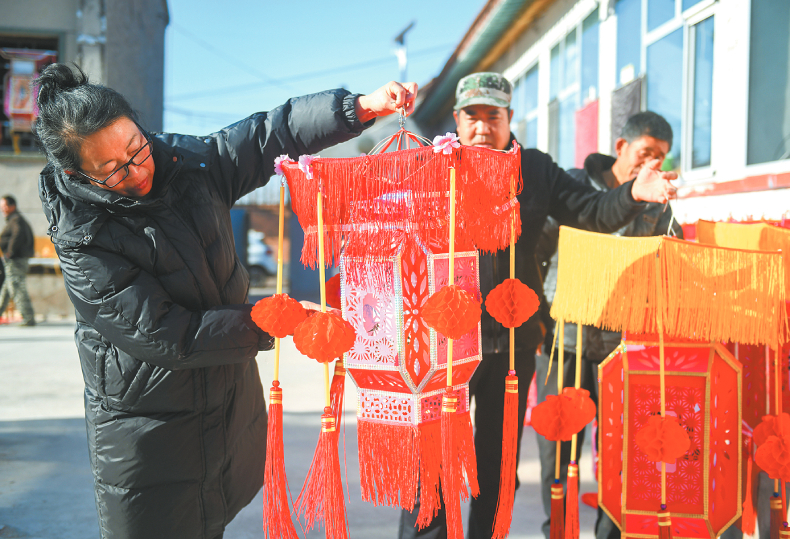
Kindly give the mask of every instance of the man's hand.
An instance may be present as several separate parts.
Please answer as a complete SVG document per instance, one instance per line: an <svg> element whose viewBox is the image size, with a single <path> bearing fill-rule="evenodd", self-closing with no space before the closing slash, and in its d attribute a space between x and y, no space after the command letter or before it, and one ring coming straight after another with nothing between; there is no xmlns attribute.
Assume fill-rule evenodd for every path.
<svg viewBox="0 0 790 539"><path fill-rule="evenodd" d="M359 120L365 123L378 116L384 116L396 112L400 112L407 116L413 112L418 88L417 82L400 83L391 81L371 94L358 96L356 106L356 113Z"/></svg>
<svg viewBox="0 0 790 539"><path fill-rule="evenodd" d="M671 199L676 198L676 188L669 182L678 178L677 173L671 172L663 172L659 170L661 162L657 159L654 159L645 163L640 170L632 186L632 195L635 201L666 203Z"/></svg>

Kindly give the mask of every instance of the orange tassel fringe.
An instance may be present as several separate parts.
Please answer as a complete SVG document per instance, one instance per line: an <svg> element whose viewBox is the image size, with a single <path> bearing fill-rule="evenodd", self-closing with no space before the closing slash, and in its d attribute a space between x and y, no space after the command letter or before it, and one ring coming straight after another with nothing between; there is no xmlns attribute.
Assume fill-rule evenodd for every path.
<svg viewBox="0 0 790 539"><path fill-rule="evenodd" d="M362 500L376 505L397 506L410 512L414 509L419 473L419 453L416 449L420 441L419 432L416 427L385 424L359 419L357 424Z"/></svg>
<svg viewBox="0 0 790 539"><path fill-rule="evenodd" d="M291 519L287 493L287 481L284 463L283 434L282 427L282 391L279 387L279 383L276 379L272 384L270 391L264 485L263 492L263 526L264 536L269 539L281 538L294 539L298 537Z"/></svg>
<svg viewBox="0 0 790 539"><path fill-rule="evenodd" d="M440 487L442 471L441 466L443 452L442 437L442 421L432 421L420 425L418 430L419 436L419 459L420 507L417 520L417 529L424 529L436 516L441 506L441 492Z"/></svg>
<svg viewBox="0 0 790 539"><path fill-rule="evenodd" d="M566 539L579 539L579 471L578 464L573 461L569 464L567 476L567 489L564 538Z"/></svg>
<svg viewBox="0 0 790 539"><path fill-rule="evenodd" d="M671 516L665 505L662 505L660 510L657 516L658 516L659 539L672 539L671 524Z"/></svg>
<svg viewBox="0 0 790 539"><path fill-rule="evenodd" d="M503 433L498 502L493 533L493 538L498 539L507 537L511 525L515 491L518 421L518 379L513 370L506 378L506 387L504 401Z"/></svg>
<svg viewBox="0 0 790 539"><path fill-rule="evenodd" d="M459 463L457 450L462 442L456 424L455 416L457 411L458 397L448 388L443 396L442 403L441 426L442 464L441 470L442 486L442 492L446 515L447 535L448 539L463 539L463 529L460 502L461 492L463 488L462 467Z"/></svg>
<svg viewBox="0 0 790 539"><path fill-rule="evenodd" d="M304 486L297 500L297 512L305 518L305 532L310 531L319 520L323 517L327 539L346 539L348 534L338 452L338 434L336 420L330 407L326 407L321 419L322 429L317 448Z"/></svg>
<svg viewBox="0 0 790 539"><path fill-rule="evenodd" d="M556 482L551 486L551 502L550 525L550 539L564 539L564 495L562 483Z"/></svg>

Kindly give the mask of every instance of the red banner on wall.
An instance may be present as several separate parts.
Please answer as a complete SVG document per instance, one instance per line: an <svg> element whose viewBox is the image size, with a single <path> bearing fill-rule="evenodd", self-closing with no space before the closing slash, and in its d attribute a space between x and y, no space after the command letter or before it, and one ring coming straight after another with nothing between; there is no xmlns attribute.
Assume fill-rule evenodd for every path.
<svg viewBox="0 0 790 539"><path fill-rule="evenodd" d="M598 122L599 100L595 100L585 106L577 111L575 119L576 123L575 168L583 168L586 157L590 154L598 152Z"/></svg>

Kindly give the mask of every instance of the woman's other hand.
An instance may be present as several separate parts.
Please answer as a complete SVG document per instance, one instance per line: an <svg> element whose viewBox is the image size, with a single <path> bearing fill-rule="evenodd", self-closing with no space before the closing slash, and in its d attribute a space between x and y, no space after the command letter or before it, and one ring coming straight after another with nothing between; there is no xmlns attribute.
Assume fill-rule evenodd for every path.
<svg viewBox="0 0 790 539"><path fill-rule="evenodd" d="M415 101L418 90L418 83L410 82L400 83L391 81L369 95L362 95L358 97L356 105L356 113L359 120L365 123L378 116L385 116L396 112L403 113L406 117L414 111Z"/></svg>

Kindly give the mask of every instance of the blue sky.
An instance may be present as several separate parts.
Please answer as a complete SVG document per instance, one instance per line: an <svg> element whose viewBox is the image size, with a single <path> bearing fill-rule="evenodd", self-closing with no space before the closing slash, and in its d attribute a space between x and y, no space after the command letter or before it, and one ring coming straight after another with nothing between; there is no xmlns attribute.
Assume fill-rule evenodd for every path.
<svg viewBox="0 0 790 539"><path fill-rule="evenodd" d="M388 81L398 78L398 65L392 39L413 20L417 22L407 37L409 58L407 78L424 85L438 74L483 5L485 0L436 1L403 0L391 3L370 0L339 2L295 0L287 2L240 0L168 0L170 23L166 33L164 130L199 135L215 131L254 112L276 107L290 97L342 86L359 93L369 93Z"/></svg>

